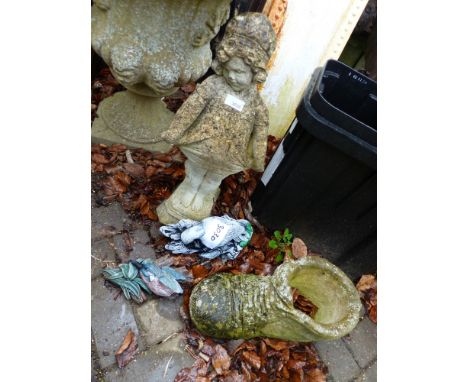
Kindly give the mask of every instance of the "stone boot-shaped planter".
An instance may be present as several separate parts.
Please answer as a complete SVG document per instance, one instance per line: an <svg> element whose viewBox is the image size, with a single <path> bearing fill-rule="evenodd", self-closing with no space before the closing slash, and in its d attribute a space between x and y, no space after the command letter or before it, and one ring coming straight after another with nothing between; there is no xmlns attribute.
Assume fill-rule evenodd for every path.
<svg viewBox="0 0 468 382"><path fill-rule="evenodd" d="M92 131L93 142L110 144L115 143L122 143L130 147L140 147L153 151L165 151L171 146L160 138L161 133L168 128L174 116L160 99L175 92L177 88L191 81L195 81L207 71L213 60L209 42L218 32L221 25L228 20L231 0L95 0L92 9L92 47L104 60L117 80L128 90L114 94L100 103Z"/></svg>
<svg viewBox="0 0 468 382"><path fill-rule="evenodd" d="M285 263L278 267L272 276L236 275L225 273L213 275L196 285L190 297L190 310L191 318L198 330L204 334L217 338L228 339L267 337L293 341L306 342L338 339L349 333L358 324L361 305L359 295L352 282L341 270L326 260L317 256L307 256L295 261ZM300 293L319 308L314 318L293 307L292 287L299 289Z"/></svg>

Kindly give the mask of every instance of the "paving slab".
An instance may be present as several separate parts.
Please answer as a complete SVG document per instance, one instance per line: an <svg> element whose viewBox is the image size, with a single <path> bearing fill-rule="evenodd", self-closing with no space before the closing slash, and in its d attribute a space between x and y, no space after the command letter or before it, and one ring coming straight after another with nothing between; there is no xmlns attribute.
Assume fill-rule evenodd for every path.
<svg viewBox="0 0 468 382"><path fill-rule="evenodd" d="M120 259L121 261L125 261L128 260L129 256L128 255L131 250L130 248L127 248L123 234L118 234L114 236L112 240L113 240L114 248L117 255Z"/></svg>
<svg viewBox="0 0 468 382"><path fill-rule="evenodd" d="M146 244L149 242L150 238L146 230L142 229L136 229L132 234L134 243Z"/></svg>
<svg viewBox="0 0 468 382"><path fill-rule="evenodd" d="M343 340L353 355L354 358L361 368L365 368L375 360L377 356L377 327L367 316L361 320L353 331L349 335L344 337Z"/></svg>
<svg viewBox="0 0 468 382"><path fill-rule="evenodd" d="M117 232L123 229L125 223L129 223L130 219L118 202L115 202L107 206L98 206L92 205L91 208L92 230L92 240L98 240L103 238L109 234L109 231L113 230Z"/></svg>
<svg viewBox="0 0 468 382"><path fill-rule="evenodd" d="M154 259L155 257L155 252L152 246L150 245L144 245L140 243L136 243L135 245L134 243L133 249L130 253L128 257L130 259L145 258L149 258Z"/></svg>
<svg viewBox="0 0 468 382"><path fill-rule="evenodd" d="M146 344L150 346L158 343L175 333L183 330L184 324L180 318L179 311L182 304L182 298L181 296L174 299L164 298L154 298L135 308L135 316L139 324L140 332L145 341Z"/></svg>
<svg viewBox="0 0 468 382"><path fill-rule="evenodd" d="M177 374L182 368L192 366L194 359L184 350L185 342L183 335L180 334L175 337L160 345L154 347L147 351L140 353L137 358L122 369L114 368L107 373L105 377L107 382L172 382Z"/></svg>
<svg viewBox="0 0 468 382"><path fill-rule="evenodd" d="M93 336L91 336L91 382L98 382L98 370L100 369L98 363L98 357L96 353Z"/></svg>
<svg viewBox="0 0 468 382"><path fill-rule="evenodd" d="M92 301L91 321L99 363L102 368L106 368L115 363L115 358L114 354L120 346L129 329L130 329L137 335L139 347L143 349L143 343L140 338L136 322L134 318L130 303L121 294L114 299L117 289L110 287L105 287L103 279L99 278L92 282Z"/></svg>
<svg viewBox="0 0 468 382"><path fill-rule="evenodd" d="M361 375L352 382L377 382L377 362L376 360L373 364L363 371Z"/></svg>
<svg viewBox="0 0 468 382"><path fill-rule="evenodd" d="M109 243L107 239L105 239L92 243L91 250L92 257L91 258L91 268L92 270L91 277L94 278L100 275L102 269L106 268L107 265L116 266L117 264L117 259L115 255L115 251Z"/></svg>
<svg viewBox="0 0 468 382"><path fill-rule="evenodd" d="M348 382L360 375L361 369L355 361L352 355L342 340L336 340L332 341L322 341L314 343L315 346L322 360L328 367L330 376L334 382Z"/></svg>

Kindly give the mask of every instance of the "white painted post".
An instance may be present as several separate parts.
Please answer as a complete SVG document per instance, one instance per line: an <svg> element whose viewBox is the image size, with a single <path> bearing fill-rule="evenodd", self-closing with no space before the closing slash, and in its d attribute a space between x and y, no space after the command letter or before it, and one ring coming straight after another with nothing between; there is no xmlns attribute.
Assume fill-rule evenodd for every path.
<svg viewBox="0 0 468 382"><path fill-rule="evenodd" d="M294 118L296 108L313 73L316 68L323 65L329 59L337 59L340 55L366 5L368 0L288 0L284 23L277 42L277 48L273 57L267 80L261 92L270 112L270 134L280 137L284 135Z"/></svg>

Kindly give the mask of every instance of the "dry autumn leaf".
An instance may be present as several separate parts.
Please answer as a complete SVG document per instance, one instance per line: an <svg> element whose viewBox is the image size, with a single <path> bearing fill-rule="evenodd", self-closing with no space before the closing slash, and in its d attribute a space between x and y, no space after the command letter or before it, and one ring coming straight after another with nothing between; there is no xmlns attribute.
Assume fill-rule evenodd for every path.
<svg viewBox="0 0 468 382"><path fill-rule="evenodd" d="M110 152L122 153L126 151L126 146L122 144L112 144L108 149L109 153Z"/></svg>
<svg viewBox="0 0 468 382"><path fill-rule="evenodd" d="M363 275L360 279L356 286L357 290L359 291L361 298L364 302L368 315L371 321L377 324L377 281L374 275Z"/></svg>
<svg viewBox="0 0 468 382"><path fill-rule="evenodd" d="M147 166L145 170L145 176L149 178L150 177L154 175L158 172L158 168L153 166Z"/></svg>
<svg viewBox="0 0 468 382"><path fill-rule="evenodd" d="M376 279L374 275L362 275L356 286L357 290L361 292L364 292L370 289L374 289L377 288L377 283Z"/></svg>
<svg viewBox="0 0 468 382"><path fill-rule="evenodd" d="M205 377L208 371L209 364L202 359L198 358L191 367L185 368L179 371L174 380L174 382L195 382L197 377Z"/></svg>
<svg viewBox="0 0 468 382"><path fill-rule="evenodd" d="M231 370L221 380L223 382L244 382L246 381L242 375L236 370Z"/></svg>
<svg viewBox="0 0 468 382"><path fill-rule="evenodd" d="M307 256L308 252L306 244L304 243L302 239L298 238L294 238L292 245L292 252L293 256L297 259Z"/></svg>
<svg viewBox="0 0 468 382"><path fill-rule="evenodd" d="M133 330L129 330L121 345L115 354L115 355L119 369L125 367L132 359L137 350L138 346L137 342L136 337L132 331Z"/></svg>
<svg viewBox="0 0 468 382"><path fill-rule="evenodd" d="M371 305L368 310L368 313L370 320L376 324L377 324L377 305L375 304L376 305Z"/></svg>
<svg viewBox="0 0 468 382"><path fill-rule="evenodd" d="M323 371L323 370L316 368L309 370L305 370L304 375L303 382L326 382L326 375Z"/></svg>
<svg viewBox="0 0 468 382"><path fill-rule="evenodd" d="M222 375L226 373L229 369L231 364L231 358L228 354L225 348L220 345L216 345L215 348L215 353L212 357L212 364L215 370L218 375Z"/></svg>
<svg viewBox="0 0 468 382"><path fill-rule="evenodd" d="M317 312L319 308L315 305L308 299L300 294L299 290L295 288L292 289L294 307L299 310L300 310L313 318Z"/></svg>
<svg viewBox="0 0 468 382"><path fill-rule="evenodd" d="M289 346L288 342L280 340L264 338L266 339L263 340L266 344L267 345L275 350L279 350L278 351L288 348Z"/></svg>
<svg viewBox="0 0 468 382"><path fill-rule="evenodd" d="M121 171L115 173L113 177L115 180L126 186L130 185L133 181L131 177L128 175Z"/></svg>
<svg viewBox="0 0 468 382"><path fill-rule="evenodd" d="M209 273L209 270L202 265L194 265L191 270L192 270L192 274L194 279L202 278L206 277Z"/></svg>
<svg viewBox="0 0 468 382"><path fill-rule="evenodd" d="M152 220L158 220L157 216L156 215L151 208L151 207L148 201L147 203L143 204L141 208L140 207L140 212L142 216L145 216Z"/></svg>
<svg viewBox="0 0 468 382"><path fill-rule="evenodd" d="M92 161L99 164L107 164L111 162L112 161L112 157L111 159L106 158L103 154L97 153L93 154L92 155Z"/></svg>
<svg viewBox="0 0 468 382"><path fill-rule="evenodd" d="M135 163L125 163L124 162L123 167L128 174L134 177L140 178L145 176L145 170L143 166L139 164Z"/></svg>
<svg viewBox="0 0 468 382"><path fill-rule="evenodd" d="M242 353L242 355L243 359L256 369L260 369L261 365L261 361L259 356L254 352L250 351L246 351Z"/></svg>

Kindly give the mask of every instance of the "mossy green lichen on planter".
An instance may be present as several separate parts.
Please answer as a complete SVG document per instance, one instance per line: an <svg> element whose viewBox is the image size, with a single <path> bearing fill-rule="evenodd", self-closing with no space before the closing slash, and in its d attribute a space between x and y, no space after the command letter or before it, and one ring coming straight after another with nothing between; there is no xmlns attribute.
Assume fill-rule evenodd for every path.
<svg viewBox="0 0 468 382"><path fill-rule="evenodd" d="M358 293L350 279L337 267L326 260L317 256L308 256L299 260L285 263L278 267L272 276L238 275L223 273L212 276L202 281L193 289L190 299L190 312L192 320L199 331L212 337L228 339L241 338L247 339L259 336L302 342L306 342L339 338L349 333L358 324L361 305ZM319 310L313 318L294 307L291 288L297 288L301 294L317 306Z"/></svg>

